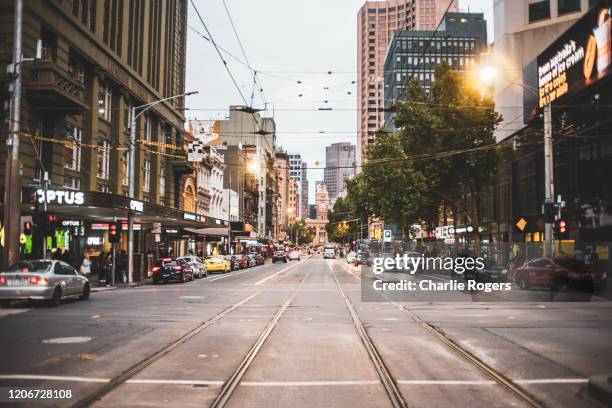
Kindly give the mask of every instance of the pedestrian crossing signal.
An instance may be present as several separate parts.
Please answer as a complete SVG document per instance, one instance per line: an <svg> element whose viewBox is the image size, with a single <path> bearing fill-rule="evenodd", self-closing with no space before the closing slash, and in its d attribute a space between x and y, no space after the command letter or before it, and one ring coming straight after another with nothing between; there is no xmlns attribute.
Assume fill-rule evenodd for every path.
<svg viewBox="0 0 612 408"><path fill-rule="evenodd" d="M120 240L122 225L121 227L121 222L115 222L110 224L109 225L109 241L112 243L118 243Z"/></svg>

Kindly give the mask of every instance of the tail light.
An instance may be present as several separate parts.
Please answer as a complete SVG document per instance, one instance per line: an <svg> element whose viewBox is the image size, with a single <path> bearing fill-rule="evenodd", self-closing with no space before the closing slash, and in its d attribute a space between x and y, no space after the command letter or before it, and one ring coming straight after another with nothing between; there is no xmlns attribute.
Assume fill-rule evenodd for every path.
<svg viewBox="0 0 612 408"><path fill-rule="evenodd" d="M160 267L156 266L152 268L152 272L156 272L160 271Z"/></svg>
<svg viewBox="0 0 612 408"><path fill-rule="evenodd" d="M5 285L6 283L6 278L4 276L0 276L0 285Z"/></svg>
<svg viewBox="0 0 612 408"><path fill-rule="evenodd" d="M37 276L31 276L29 279L29 283L33 285L39 285L44 286L48 284L48 280L45 278L44 278Z"/></svg>
<svg viewBox="0 0 612 408"><path fill-rule="evenodd" d="M172 267L173 270L177 270L177 271L182 269L182 266L178 265L176 265Z"/></svg>
<svg viewBox="0 0 612 408"><path fill-rule="evenodd" d="M170 262L173 260L170 258L164 258L163 257L162 262Z"/></svg>

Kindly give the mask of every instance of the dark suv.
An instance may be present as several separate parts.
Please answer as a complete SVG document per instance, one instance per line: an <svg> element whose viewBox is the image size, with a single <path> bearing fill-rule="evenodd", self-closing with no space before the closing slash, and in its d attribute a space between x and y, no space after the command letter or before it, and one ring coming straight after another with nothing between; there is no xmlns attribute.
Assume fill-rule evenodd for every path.
<svg viewBox="0 0 612 408"><path fill-rule="evenodd" d="M156 261L155 265L152 269L152 279L154 284L158 284L163 281L166 282L172 280L183 282L194 280L194 275L193 270L189 264L183 259L178 259L173 257L171 258L163 258Z"/></svg>

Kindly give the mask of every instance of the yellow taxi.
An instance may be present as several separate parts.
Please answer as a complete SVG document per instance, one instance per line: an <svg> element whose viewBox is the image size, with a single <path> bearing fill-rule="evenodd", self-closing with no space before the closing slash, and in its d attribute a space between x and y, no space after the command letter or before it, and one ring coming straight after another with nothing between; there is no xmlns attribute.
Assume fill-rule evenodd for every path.
<svg viewBox="0 0 612 408"><path fill-rule="evenodd" d="M231 271L231 262L225 259L221 256L213 256L206 259L205 260L206 267L208 272L213 272L218 271L226 273Z"/></svg>

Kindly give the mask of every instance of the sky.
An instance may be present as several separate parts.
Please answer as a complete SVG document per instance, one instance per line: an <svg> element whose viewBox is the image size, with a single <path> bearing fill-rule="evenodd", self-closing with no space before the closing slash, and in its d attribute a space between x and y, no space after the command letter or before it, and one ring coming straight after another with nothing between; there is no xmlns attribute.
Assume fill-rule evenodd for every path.
<svg viewBox="0 0 612 408"><path fill-rule="evenodd" d="M253 93L253 106L263 109L262 115L274 117L277 127L277 145L290 153L300 153L308 165L309 199L314 202L315 181L321 180L325 163L325 147L333 143L345 141L357 144L357 90L355 82L357 66L357 13L364 0L193 0L202 19L202 24L190 0L188 14L186 90L200 92L186 100L187 119L222 119L227 117L229 105L250 105ZM488 23L488 39L492 42L492 0L460 0L459 6L461 10L484 13ZM217 46L231 54L220 51L227 64L227 71L213 44L200 35L213 39ZM257 87L253 88L253 73L244 61L257 73ZM318 111L320 107L334 109L331 111ZM225 5L232 19L233 27L228 16ZM239 43L233 29L238 33Z"/></svg>

